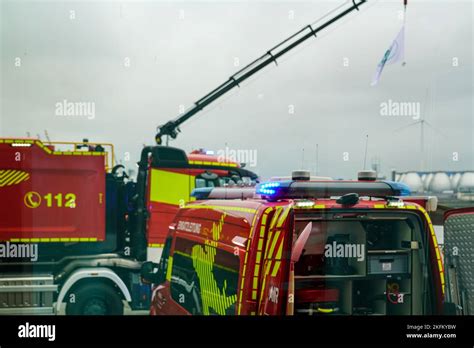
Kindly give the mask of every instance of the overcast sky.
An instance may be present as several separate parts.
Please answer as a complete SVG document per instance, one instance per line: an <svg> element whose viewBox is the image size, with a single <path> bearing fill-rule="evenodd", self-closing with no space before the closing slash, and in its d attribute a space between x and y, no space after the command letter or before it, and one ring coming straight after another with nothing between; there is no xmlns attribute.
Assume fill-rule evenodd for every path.
<svg viewBox="0 0 474 348"><path fill-rule="evenodd" d="M182 126L182 134L171 144L189 151L196 148L249 150L257 152L257 167L250 168L265 177L288 174L293 169L305 168L315 171L317 143L319 148L318 174L350 178L363 167L365 139L368 133L368 165L376 158L380 159L382 172L388 174L391 169L405 170L474 169L473 56L473 1L433 1L409 0L406 29L405 66L398 64L386 66L379 84L374 87L369 86L378 63L404 23L399 17L403 1L369 0L359 13L352 14L281 59L278 66L272 65ZM302 27L313 22L345 1L197 1L193 2L139 1L118 2L104 1L75 2L71 1L1 1L1 93L0 137L24 137L28 131L34 136L47 130L52 140L78 141L83 138L115 144L119 161L127 151L131 156L129 167L138 159L143 144L154 144L155 127L179 115L180 105L188 107L238 70ZM413 116L381 116L381 104L389 101L421 104L421 117L433 127L425 126L425 150L422 157L420 145L420 124L397 130L416 121ZM65 101L94 103L96 117L56 115L56 104Z"/></svg>

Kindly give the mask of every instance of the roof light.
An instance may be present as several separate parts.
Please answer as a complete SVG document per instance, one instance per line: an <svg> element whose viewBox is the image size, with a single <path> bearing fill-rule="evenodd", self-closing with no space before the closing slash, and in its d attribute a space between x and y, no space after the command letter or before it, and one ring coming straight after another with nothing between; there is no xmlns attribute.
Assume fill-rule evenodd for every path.
<svg viewBox="0 0 474 348"><path fill-rule="evenodd" d="M14 147L30 147L33 145L29 143L12 143L11 146Z"/></svg>
<svg viewBox="0 0 474 348"><path fill-rule="evenodd" d="M401 200L389 200L387 203L387 207L395 207L400 208L404 207L405 203Z"/></svg>
<svg viewBox="0 0 474 348"><path fill-rule="evenodd" d="M349 194L356 194L361 197L363 196L384 198L390 196L405 196L410 195L410 190L405 184L381 181L299 181L274 181L258 184L255 192L263 197L262 198L270 200L287 199L308 199L323 198L340 197Z"/></svg>
<svg viewBox="0 0 474 348"><path fill-rule="evenodd" d="M255 194L255 187L205 187L203 188L197 188L192 191L191 196L196 198L197 200L214 199L247 199L254 198Z"/></svg>
<svg viewBox="0 0 474 348"><path fill-rule="evenodd" d="M208 198L213 188L211 187L205 187L203 188L198 188L194 189L191 193L191 196L196 198L198 200L203 200Z"/></svg>
<svg viewBox="0 0 474 348"><path fill-rule="evenodd" d="M296 202L296 206L302 208L309 208L314 206L314 201L308 200L301 200Z"/></svg>
<svg viewBox="0 0 474 348"><path fill-rule="evenodd" d="M377 177L377 172L373 170L363 170L358 172L358 180L367 181L375 181Z"/></svg>
<svg viewBox="0 0 474 348"><path fill-rule="evenodd" d="M309 171L305 170L294 170L292 173L292 179L295 180L310 180L310 178L311 176Z"/></svg>
<svg viewBox="0 0 474 348"><path fill-rule="evenodd" d="M393 196L409 196L411 195L411 191L408 185L405 184L400 182L386 181L382 181L387 184L391 187L394 192Z"/></svg>
<svg viewBox="0 0 474 348"><path fill-rule="evenodd" d="M262 183L257 185L256 192L258 194L265 195L272 195L276 194L277 190L281 185L281 182L265 182L267 183Z"/></svg>

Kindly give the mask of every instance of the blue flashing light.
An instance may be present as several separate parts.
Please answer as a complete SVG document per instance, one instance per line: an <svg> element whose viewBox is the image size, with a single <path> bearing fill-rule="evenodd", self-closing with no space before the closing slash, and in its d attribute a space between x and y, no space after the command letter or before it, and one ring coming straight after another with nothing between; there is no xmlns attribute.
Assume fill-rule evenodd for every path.
<svg viewBox="0 0 474 348"><path fill-rule="evenodd" d="M266 182L257 185L256 192L257 194L268 195L274 195L276 192L278 187L280 187L280 182Z"/></svg>
<svg viewBox="0 0 474 348"><path fill-rule="evenodd" d="M382 181L384 182L390 186L394 192L394 195L399 196L410 196L411 194L411 190L408 185L405 184L400 182L388 181Z"/></svg>
<svg viewBox="0 0 474 348"><path fill-rule="evenodd" d="M213 189L212 187L206 187L202 188L197 188L192 191L191 196L196 198L198 200L203 200L208 198Z"/></svg>
<svg viewBox="0 0 474 348"><path fill-rule="evenodd" d="M283 193L290 187L293 182L294 181L288 180L290 181L272 181L261 183L256 186L256 193L265 196L272 196L272 200L278 197L282 198L285 194Z"/></svg>

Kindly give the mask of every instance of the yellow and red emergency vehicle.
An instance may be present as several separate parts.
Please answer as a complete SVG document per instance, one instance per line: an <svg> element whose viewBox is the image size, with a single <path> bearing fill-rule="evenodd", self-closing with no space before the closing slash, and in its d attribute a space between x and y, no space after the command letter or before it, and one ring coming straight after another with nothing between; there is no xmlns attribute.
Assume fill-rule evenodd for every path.
<svg viewBox="0 0 474 348"><path fill-rule="evenodd" d="M311 181L300 173L293 180L265 182L257 186L257 198L230 200L208 199L212 190L217 199L216 189L197 190L196 195L203 200L191 203L180 209L171 225L160 264L144 263L141 276L156 285L153 291L151 314L158 315L216 314L227 315L343 314L348 315L415 315L438 314L450 307L452 311L467 314L472 310L472 269L466 264L456 271L458 288L446 296L446 282L442 256L428 212L436 209L436 197L410 197L408 188L400 183L375 181L369 176L357 181ZM455 220L448 220L445 238L450 248L457 245L459 260L470 255L469 244L458 244L455 240L473 240L473 209L450 213Z"/></svg>
<svg viewBox="0 0 474 348"><path fill-rule="evenodd" d="M194 200L190 193L196 188L251 185L256 183L257 175L245 169L238 163L207 154L203 151L194 151L187 155L183 150L171 147L151 146L143 149L136 181L127 178L113 162L113 148L111 144L43 142L36 139L15 139L1 138L0 143L0 208L3 213L0 219L0 250L8 256L0 264L0 284L3 296L0 313L28 313L41 314L61 311L66 302L66 314L123 314L123 299L134 309L149 308L149 287L141 284L139 274L141 263L146 260L158 261L168 228L180 206ZM33 247L36 252L33 260L23 252Z"/></svg>

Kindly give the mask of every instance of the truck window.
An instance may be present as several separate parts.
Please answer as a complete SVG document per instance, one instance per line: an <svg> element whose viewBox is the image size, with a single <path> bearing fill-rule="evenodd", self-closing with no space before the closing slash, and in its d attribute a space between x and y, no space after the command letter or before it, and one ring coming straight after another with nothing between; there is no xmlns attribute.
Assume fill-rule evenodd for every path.
<svg viewBox="0 0 474 348"><path fill-rule="evenodd" d="M215 315L234 315L237 297L238 281L240 262L238 257L233 254L203 243L192 241L177 237L174 250L170 289L173 300L192 314Z"/></svg>
<svg viewBox="0 0 474 348"><path fill-rule="evenodd" d="M214 187L219 186L219 181L216 179L206 179L198 177L196 177L195 183L195 187L197 188Z"/></svg>

